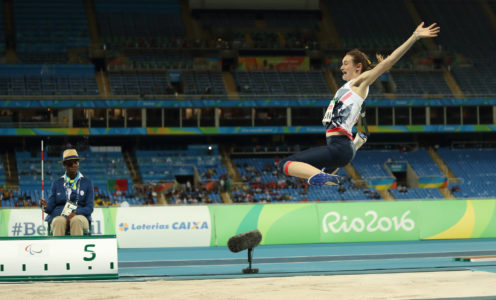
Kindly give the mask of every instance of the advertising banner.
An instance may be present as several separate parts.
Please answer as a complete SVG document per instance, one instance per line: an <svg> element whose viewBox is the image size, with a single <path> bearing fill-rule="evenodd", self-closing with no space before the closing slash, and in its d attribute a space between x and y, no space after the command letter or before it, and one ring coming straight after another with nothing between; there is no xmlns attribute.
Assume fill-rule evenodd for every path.
<svg viewBox="0 0 496 300"><path fill-rule="evenodd" d="M309 70L309 57L294 57L272 56L268 56L266 57L238 57L238 70L261 70L259 71L268 70L276 70L299 71L305 71Z"/></svg>
<svg viewBox="0 0 496 300"><path fill-rule="evenodd" d="M149 206L145 207L126 207L117 209L116 220L116 234L120 248L145 248L168 247L191 247L210 246L212 226L210 214L209 210L207 206L180 206L156 207Z"/></svg>
<svg viewBox="0 0 496 300"><path fill-rule="evenodd" d="M59 108L177 108L181 107L185 108L192 107L202 108L207 107L319 107L326 107L329 103L329 99L320 97L318 98L282 99L278 97L277 99L252 99L247 97L238 100L230 99L230 101L225 101L225 99L164 99L160 100L144 99L121 99L113 100L91 99L86 100L82 99L73 100L69 99L57 100L50 99L42 100L29 100L17 101L0 99L0 108ZM479 98L461 99L453 98L431 99L389 99L380 98L376 99L368 99L367 107L424 107L428 106L432 107L449 106L492 106L496 105L496 98ZM433 131L428 128L441 128L445 127L455 131L457 130L466 131L463 128L475 129L477 131L495 131L496 125L484 125L441 125L379 126L379 128L385 127L397 130L405 130L401 128L409 128L412 133L426 127L425 131ZM337 62L341 65L341 59Z"/></svg>
<svg viewBox="0 0 496 300"><path fill-rule="evenodd" d="M319 203L318 208L318 216L320 224L320 241L326 243L335 242L388 241L411 240L419 240L419 227L421 226L417 206L410 202L358 202L356 203Z"/></svg>
<svg viewBox="0 0 496 300"><path fill-rule="evenodd" d="M131 135L209 135L272 134L322 134L324 126L258 126L254 127L244 126L234 126L216 127L212 126L210 127L150 127L146 128L136 127L120 128L122 127L106 128L95 127L89 128L0 128L0 136L108 136ZM425 132L496 132L496 125L461 125L457 126L447 125L439 125L381 126L369 125L369 131L372 133L402 133ZM265 101L267 107L269 107L269 100ZM249 106L246 100L247 105L239 105L245 107ZM236 100L232 100L224 102L233 102Z"/></svg>
<svg viewBox="0 0 496 300"><path fill-rule="evenodd" d="M194 60L194 67L195 65L196 69L209 70L221 70L222 66L222 59L218 57L194 57L193 62ZM183 67L187 67L187 65L183 65Z"/></svg>
<svg viewBox="0 0 496 300"><path fill-rule="evenodd" d="M40 209L12 209L10 210L2 210L4 213L4 218L1 219L5 221L6 228L5 233L1 236L18 237L47 236L47 223L42 220L42 213ZM102 210L102 208L95 208L92 215L92 235L104 235L103 228L104 220Z"/></svg>
<svg viewBox="0 0 496 300"><path fill-rule="evenodd" d="M378 190L385 190L391 188L396 188L396 182L395 178L391 177L383 177L379 178L366 178L367 186L376 188Z"/></svg>
<svg viewBox="0 0 496 300"><path fill-rule="evenodd" d="M421 201L422 209L420 239L453 239L476 238L492 238L496 237L496 201L487 199L488 200L468 200L464 201L456 200L432 201Z"/></svg>
<svg viewBox="0 0 496 300"><path fill-rule="evenodd" d="M434 188L445 187L448 185L447 178L445 177L420 177L419 180L419 188Z"/></svg>
<svg viewBox="0 0 496 300"><path fill-rule="evenodd" d="M10 209L0 209L0 237L7 237L8 235L8 224L10 216Z"/></svg>
<svg viewBox="0 0 496 300"><path fill-rule="evenodd" d="M484 200L452 200L329 202L227 205L119 207L96 208L93 214L92 235L116 235L119 248L189 247L212 246L226 246L229 238L237 234L256 229L262 232L262 245L280 244L325 243L379 241L396 241L433 239L496 238L496 199ZM46 225L41 220L41 213L39 209L0 209L0 237L38 238L46 235Z"/></svg>
<svg viewBox="0 0 496 300"><path fill-rule="evenodd" d="M333 57L329 57L325 59L325 64L330 67L338 67L340 66L342 62L342 58L340 57L335 56Z"/></svg>
<svg viewBox="0 0 496 300"><path fill-rule="evenodd" d="M316 214L316 203L295 203L291 204L268 204L217 206L214 207L214 211L216 227L216 246L226 246L229 238L237 234L255 229L259 229L262 234L262 240L261 244L283 244L306 243L318 243L319 239L318 222Z"/></svg>

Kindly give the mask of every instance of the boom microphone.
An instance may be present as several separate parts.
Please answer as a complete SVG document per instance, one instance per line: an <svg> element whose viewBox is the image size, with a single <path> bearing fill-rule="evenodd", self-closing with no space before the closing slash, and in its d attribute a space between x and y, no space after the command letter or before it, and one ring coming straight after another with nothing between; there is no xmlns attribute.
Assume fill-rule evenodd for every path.
<svg viewBox="0 0 496 300"><path fill-rule="evenodd" d="M231 252L239 252L246 249L251 249L257 247L261 241L262 236L259 230L255 229L250 231L239 234L232 237L228 240L228 247Z"/></svg>

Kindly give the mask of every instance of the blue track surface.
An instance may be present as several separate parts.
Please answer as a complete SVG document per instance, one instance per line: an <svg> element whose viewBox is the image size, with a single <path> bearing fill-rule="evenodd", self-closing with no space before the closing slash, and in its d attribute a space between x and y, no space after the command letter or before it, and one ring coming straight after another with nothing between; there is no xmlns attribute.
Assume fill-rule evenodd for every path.
<svg viewBox="0 0 496 300"><path fill-rule="evenodd" d="M380 273L442 271L453 270L475 270L496 272L496 262L462 262L454 261L454 257L463 256L496 256L496 239L473 239L469 240L447 240L425 241L326 244L282 245L259 246L255 249L253 259L253 268L259 268L259 274L244 275L241 270L248 267L247 251L232 253L225 247L184 248L132 249L120 249L118 253L119 257L119 272L121 280L136 280L165 279L170 280L189 279L237 278L279 276Z"/></svg>

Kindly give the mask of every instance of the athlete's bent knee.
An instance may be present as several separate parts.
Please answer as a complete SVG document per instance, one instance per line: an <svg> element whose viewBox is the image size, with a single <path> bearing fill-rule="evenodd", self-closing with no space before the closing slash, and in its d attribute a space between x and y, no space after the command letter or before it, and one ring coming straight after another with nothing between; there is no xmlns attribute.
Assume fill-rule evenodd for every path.
<svg viewBox="0 0 496 300"><path fill-rule="evenodd" d="M290 164L294 162L290 160L282 160L281 162L280 160L278 167L280 171L287 175L289 175L288 169Z"/></svg>

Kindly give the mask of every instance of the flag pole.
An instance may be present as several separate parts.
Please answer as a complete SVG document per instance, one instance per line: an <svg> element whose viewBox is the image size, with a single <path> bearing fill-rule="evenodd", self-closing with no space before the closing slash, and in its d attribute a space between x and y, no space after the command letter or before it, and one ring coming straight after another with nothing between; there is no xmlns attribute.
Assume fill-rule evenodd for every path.
<svg viewBox="0 0 496 300"><path fill-rule="evenodd" d="M44 198L44 142L42 138L41 143L41 198L45 199ZM45 218L44 215L44 209L45 209L44 205L41 207L42 211L42 221L43 223Z"/></svg>

